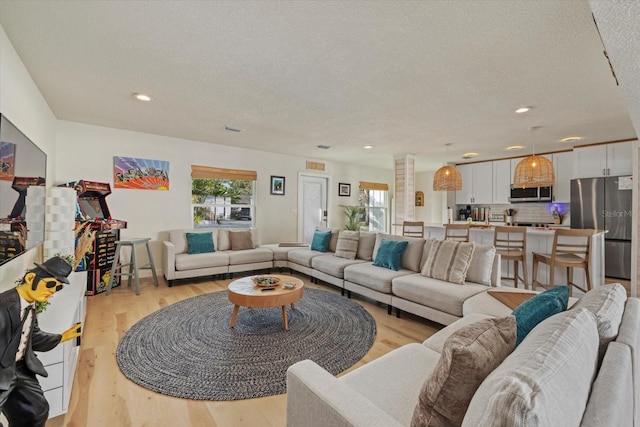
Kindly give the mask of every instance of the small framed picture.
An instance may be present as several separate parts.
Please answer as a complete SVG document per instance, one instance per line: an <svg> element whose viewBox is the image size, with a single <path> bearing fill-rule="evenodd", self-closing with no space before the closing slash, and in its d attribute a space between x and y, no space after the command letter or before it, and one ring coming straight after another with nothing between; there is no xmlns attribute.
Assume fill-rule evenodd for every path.
<svg viewBox="0 0 640 427"><path fill-rule="evenodd" d="M271 176L271 180L270 193L272 195L285 195L285 177L281 176Z"/></svg>
<svg viewBox="0 0 640 427"><path fill-rule="evenodd" d="M350 196L350 191L351 185L347 183L339 183L339 196Z"/></svg>

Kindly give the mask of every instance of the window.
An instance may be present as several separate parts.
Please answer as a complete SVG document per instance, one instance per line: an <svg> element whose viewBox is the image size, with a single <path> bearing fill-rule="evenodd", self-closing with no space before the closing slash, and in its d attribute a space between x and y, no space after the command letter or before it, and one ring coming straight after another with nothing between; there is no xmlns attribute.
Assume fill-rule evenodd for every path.
<svg viewBox="0 0 640 427"><path fill-rule="evenodd" d="M388 185L376 183L360 182L359 187L359 199L360 205L365 207L365 212L362 221L368 228L369 231L384 232L388 232Z"/></svg>
<svg viewBox="0 0 640 427"><path fill-rule="evenodd" d="M192 215L194 228L204 227L249 228L253 225L255 209L254 200L256 172L250 171L244 171L196 166L192 166Z"/></svg>

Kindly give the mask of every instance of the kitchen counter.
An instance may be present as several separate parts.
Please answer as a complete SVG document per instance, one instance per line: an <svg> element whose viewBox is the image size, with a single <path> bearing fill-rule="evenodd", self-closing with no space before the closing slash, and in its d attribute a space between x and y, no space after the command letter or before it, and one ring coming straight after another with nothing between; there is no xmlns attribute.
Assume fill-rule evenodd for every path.
<svg viewBox="0 0 640 427"><path fill-rule="evenodd" d="M532 252L547 253L552 253L553 239L555 231L559 224L547 227L527 227L527 264L528 286L530 286L532 275ZM607 232L606 230L599 230L592 236L590 268L592 285L596 287L604 284L604 237ZM469 234L471 241L479 244L494 245L494 226L503 224L492 223L490 228L477 228L472 225L485 225L481 223L472 224ZM445 225L439 224L425 225L425 238L444 239ZM539 264L538 281L546 284L549 274L549 267L543 264ZM574 269L574 280L576 284L585 287L586 278L583 269ZM555 280L557 285L566 283L566 268L556 267ZM513 277L513 263L502 261L502 277ZM505 285L512 286L513 280L504 281ZM574 296L578 296L581 291L573 289ZM462 221L457 223L466 223Z"/></svg>

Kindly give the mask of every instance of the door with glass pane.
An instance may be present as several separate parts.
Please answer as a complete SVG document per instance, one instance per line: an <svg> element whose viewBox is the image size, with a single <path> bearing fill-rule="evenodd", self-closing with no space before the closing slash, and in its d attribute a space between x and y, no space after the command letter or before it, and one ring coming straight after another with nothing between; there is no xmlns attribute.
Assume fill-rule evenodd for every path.
<svg viewBox="0 0 640 427"><path fill-rule="evenodd" d="M319 176L301 174L299 177L298 212L298 240L307 243L311 243L315 229L318 227L327 227L327 184L328 178Z"/></svg>

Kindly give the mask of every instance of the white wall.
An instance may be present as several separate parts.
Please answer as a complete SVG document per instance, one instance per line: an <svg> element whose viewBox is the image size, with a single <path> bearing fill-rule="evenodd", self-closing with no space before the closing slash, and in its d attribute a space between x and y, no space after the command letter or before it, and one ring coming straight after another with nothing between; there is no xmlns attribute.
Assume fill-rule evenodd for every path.
<svg viewBox="0 0 640 427"><path fill-rule="evenodd" d="M4 114L18 128L47 154L47 182L51 183L55 173L53 165L55 164L55 148L57 120L39 91L14 48L0 26L0 113ZM33 262L41 261L41 245L12 260L0 266L0 291L12 288L15 280L23 275L25 270L33 267ZM10 212L0 212L4 216Z"/></svg>
<svg viewBox="0 0 640 427"><path fill-rule="evenodd" d="M423 221L427 224L442 224L446 223L446 200L447 192L437 191L433 191L433 179L435 171L415 173L415 190L424 192L425 206L415 208L415 217L417 221Z"/></svg>
<svg viewBox="0 0 640 427"><path fill-rule="evenodd" d="M289 241L297 241L297 185L298 173L306 170L306 161L312 159L167 137L65 121L59 121L58 125L56 175L54 185L82 179L113 183L113 156L120 156L170 161L169 171L170 191L153 191L112 188L112 194L106 198L112 217L128 221L128 228L121 232L121 238L150 237L154 259L159 267L161 258L161 241L167 237L167 230L191 227L191 164L252 170L257 171L256 225L259 229L261 244ZM335 162L326 162L325 174L329 177L329 226L342 227L345 219L339 204L357 204L357 187L360 180L386 183L392 185L393 171L356 166ZM269 195L270 175L285 176L285 196ZM352 184L351 197L337 197L339 182Z"/></svg>

